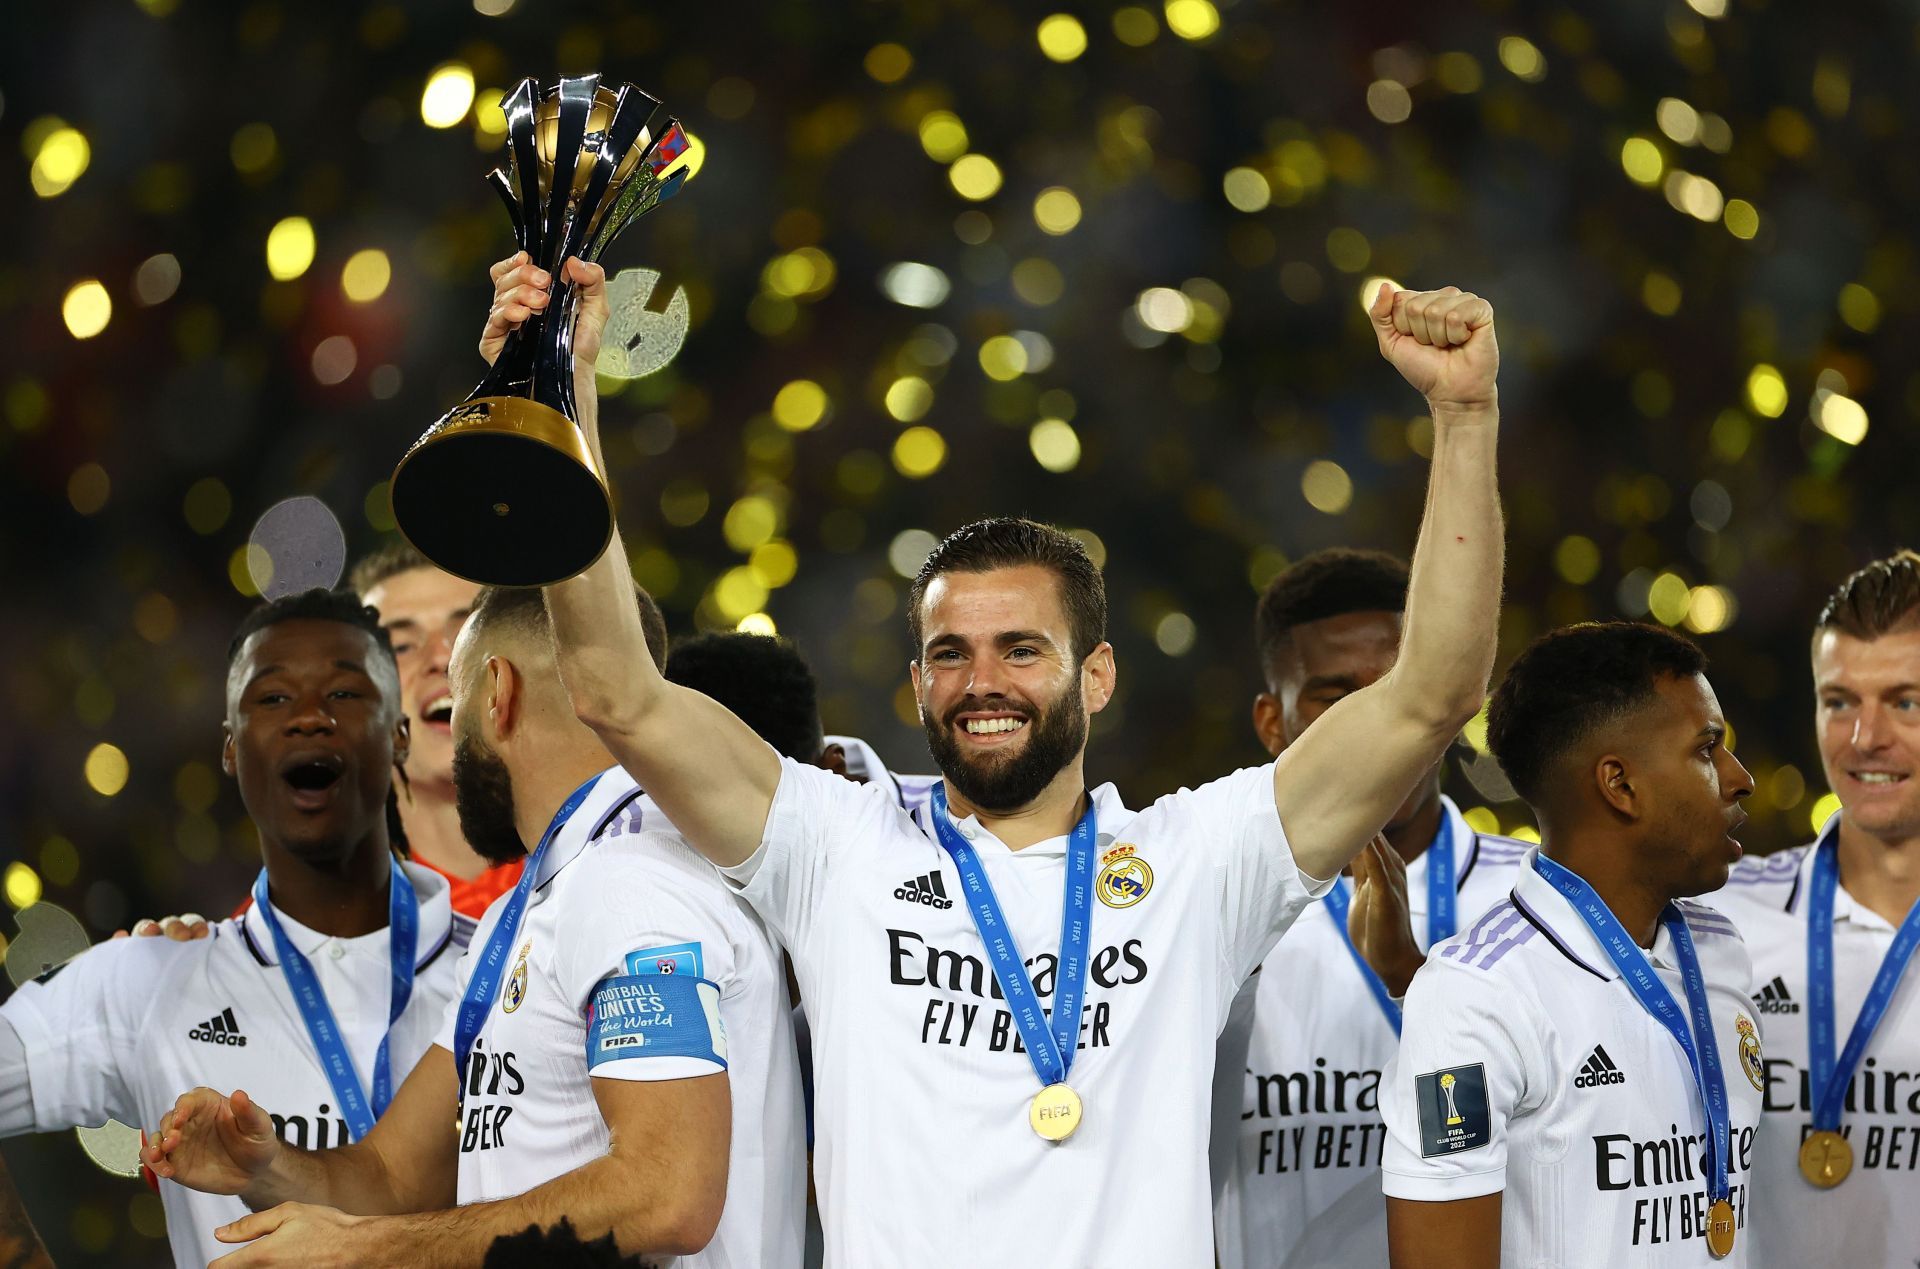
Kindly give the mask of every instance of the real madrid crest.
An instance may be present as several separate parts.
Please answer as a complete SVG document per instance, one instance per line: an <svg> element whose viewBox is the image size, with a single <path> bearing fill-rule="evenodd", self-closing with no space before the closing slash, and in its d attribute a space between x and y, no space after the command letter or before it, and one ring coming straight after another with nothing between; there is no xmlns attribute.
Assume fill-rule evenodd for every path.
<svg viewBox="0 0 1920 1269"><path fill-rule="evenodd" d="M1755 1026L1744 1014L1736 1013L1735 1023L1739 1036L1739 1050L1742 1068L1755 1090L1764 1092L1764 1065L1761 1048Z"/></svg>
<svg viewBox="0 0 1920 1269"><path fill-rule="evenodd" d="M503 1012L511 1013L517 1009L525 998L528 974L528 955L532 944L528 942L522 946L513 968L502 990L502 1004Z"/></svg>
<svg viewBox="0 0 1920 1269"><path fill-rule="evenodd" d="M1095 891L1100 901L1111 908L1124 909L1139 903L1149 892L1153 883L1153 873L1146 861L1138 856L1136 846L1121 842L1115 845L1101 856L1101 869L1096 880Z"/></svg>

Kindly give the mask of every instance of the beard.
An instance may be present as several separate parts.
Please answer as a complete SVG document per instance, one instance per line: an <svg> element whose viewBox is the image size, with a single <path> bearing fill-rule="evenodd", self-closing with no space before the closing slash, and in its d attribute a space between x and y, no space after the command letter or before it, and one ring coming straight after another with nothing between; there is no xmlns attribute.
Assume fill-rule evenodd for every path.
<svg viewBox="0 0 1920 1269"><path fill-rule="evenodd" d="M1009 812L1031 803L1084 748L1088 727L1077 673L1070 688L1051 706L1043 711L1005 700L985 703L968 696L951 708L941 720L922 718L929 748L937 766L968 803L981 810ZM1011 709L1026 716L1027 743L1011 755L994 752L968 756L953 735L956 716L968 712Z"/></svg>
<svg viewBox="0 0 1920 1269"><path fill-rule="evenodd" d="M459 824L466 842L476 853L497 866L523 857L528 853L517 831L512 781L508 767L495 751L473 737L461 737L454 746L452 770Z"/></svg>

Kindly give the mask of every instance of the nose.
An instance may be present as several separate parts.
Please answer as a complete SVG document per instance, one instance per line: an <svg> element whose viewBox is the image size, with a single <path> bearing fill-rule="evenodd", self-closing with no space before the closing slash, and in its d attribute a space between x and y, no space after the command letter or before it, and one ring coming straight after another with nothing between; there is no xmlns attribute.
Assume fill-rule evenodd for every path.
<svg viewBox="0 0 1920 1269"><path fill-rule="evenodd" d="M1888 727L1883 711L1875 701L1869 700L1862 703L1856 716L1851 741L1854 748L1863 753L1870 753L1882 748L1889 742Z"/></svg>
<svg viewBox="0 0 1920 1269"><path fill-rule="evenodd" d="M438 627L426 639L422 648L429 670L445 673L449 666L452 648L459 632L461 623L451 622Z"/></svg>
<svg viewBox="0 0 1920 1269"><path fill-rule="evenodd" d="M1722 784L1723 794L1729 801L1736 801L1751 796L1755 787L1751 774L1744 766L1730 751L1722 750L1726 764L1731 768L1722 772Z"/></svg>
<svg viewBox="0 0 1920 1269"><path fill-rule="evenodd" d="M286 725L286 733L290 735L331 735L336 728L336 720L324 693L314 693L300 695Z"/></svg>
<svg viewBox="0 0 1920 1269"><path fill-rule="evenodd" d="M977 658L971 665L966 689L968 694L981 697L1006 695L1007 675L998 657Z"/></svg>

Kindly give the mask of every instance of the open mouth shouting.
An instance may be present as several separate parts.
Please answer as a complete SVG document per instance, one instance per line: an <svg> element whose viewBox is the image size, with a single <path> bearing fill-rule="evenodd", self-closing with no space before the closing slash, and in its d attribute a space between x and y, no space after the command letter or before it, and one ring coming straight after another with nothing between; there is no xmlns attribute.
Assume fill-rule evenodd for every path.
<svg viewBox="0 0 1920 1269"><path fill-rule="evenodd" d="M452 710L451 692L443 690L422 703L420 710L420 724L441 734L450 734L450 725Z"/></svg>
<svg viewBox="0 0 1920 1269"><path fill-rule="evenodd" d="M311 813L325 810L331 803L341 781L345 764L338 754L325 751L308 751L291 755L281 766L280 777L288 787L292 804L299 810Z"/></svg>

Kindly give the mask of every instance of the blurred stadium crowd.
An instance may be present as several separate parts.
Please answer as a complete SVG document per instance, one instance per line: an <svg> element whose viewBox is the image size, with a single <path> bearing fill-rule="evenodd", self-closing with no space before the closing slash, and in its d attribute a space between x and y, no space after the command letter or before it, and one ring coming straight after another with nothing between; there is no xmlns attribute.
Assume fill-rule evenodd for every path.
<svg viewBox="0 0 1920 1269"><path fill-rule="evenodd" d="M1370 279L1471 286L1500 305L1510 548L1503 653L1554 623L1641 615L1702 635L1742 759L1755 773L1753 847L1804 841L1823 814L1804 653L1815 606L1856 565L1920 538L1912 438L1920 404L1915 248L1920 172L1902 137L1920 28L1909 5L1823 9L1817 28L1768 1L1346 6L1215 0L1039 8L986 0L760 4L718 30L677 8L500 0L433 6L103 0L11 9L0 53L6 247L0 256L0 562L9 583L0 635L0 856L9 911L55 904L97 939L136 916L230 906L257 867L257 843L217 763L224 641L254 596L331 580L393 528L384 482L406 444L477 381L488 262L510 251L507 220L481 179L501 146L500 92L523 76L598 70L658 94L696 140L690 189L615 245L627 311L602 381L610 461L637 572L675 627L779 630L814 662L828 730L865 736L900 771L926 764L906 685L903 591L935 536L976 515L1022 512L1075 528L1107 563L1123 689L1096 722L1098 774L1141 801L1261 754L1250 727L1253 596L1290 558L1333 543L1411 550L1432 428L1375 351L1359 301ZM68 1141L25 1139L7 1150L26 1196L72 1193L70 1222L42 1229L63 1265L162 1263L158 1200L94 1170ZM1526 833L1523 815L1470 727L1449 786L1485 827Z"/></svg>

